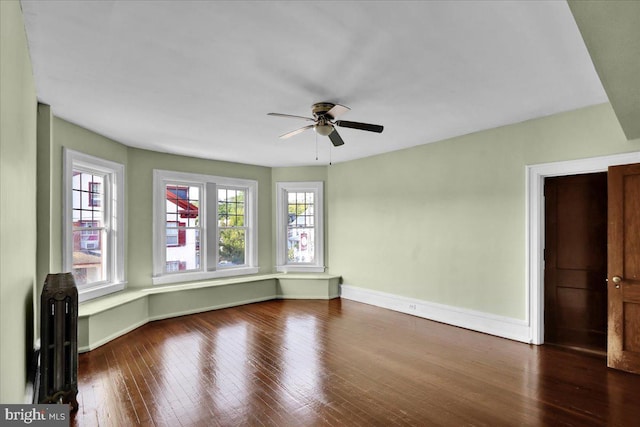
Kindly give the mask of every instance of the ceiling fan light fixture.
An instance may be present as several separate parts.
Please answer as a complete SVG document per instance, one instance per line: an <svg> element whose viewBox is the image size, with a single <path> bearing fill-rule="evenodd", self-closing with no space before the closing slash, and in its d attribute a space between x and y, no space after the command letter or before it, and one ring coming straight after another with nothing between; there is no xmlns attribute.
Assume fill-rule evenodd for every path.
<svg viewBox="0 0 640 427"><path fill-rule="evenodd" d="M325 124L318 124L314 126L315 131L319 134L323 136L327 136L332 133L334 129L332 125L327 123Z"/></svg>
<svg viewBox="0 0 640 427"><path fill-rule="evenodd" d="M332 144L336 147L344 145L344 142L338 132L336 126L372 132L381 133L384 126L365 123L339 120L334 121L337 117L350 110L347 106L325 102L312 104L312 112L313 118L287 114L277 113L268 113L268 115L287 118L300 119L314 123L310 124L279 136L282 140L299 134L312 128L315 130L316 134L323 136L328 136Z"/></svg>

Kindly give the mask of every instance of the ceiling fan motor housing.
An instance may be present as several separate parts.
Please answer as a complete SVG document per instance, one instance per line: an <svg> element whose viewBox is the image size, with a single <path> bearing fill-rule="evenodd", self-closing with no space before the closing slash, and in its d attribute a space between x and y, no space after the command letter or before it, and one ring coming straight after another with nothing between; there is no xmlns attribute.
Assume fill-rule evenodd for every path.
<svg viewBox="0 0 640 427"><path fill-rule="evenodd" d="M312 112L315 118L319 118L319 117L323 116L335 106L336 105L332 103L320 102L321 103L316 103L311 106Z"/></svg>

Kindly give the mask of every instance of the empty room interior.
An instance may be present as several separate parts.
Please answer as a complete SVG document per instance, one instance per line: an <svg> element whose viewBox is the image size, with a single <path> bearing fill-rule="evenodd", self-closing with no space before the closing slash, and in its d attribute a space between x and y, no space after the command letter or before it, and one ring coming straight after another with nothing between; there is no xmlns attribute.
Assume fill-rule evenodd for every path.
<svg viewBox="0 0 640 427"><path fill-rule="evenodd" d="M221 425L487 425L635 425L640 412L640 1L235 1L66 1L0 0L0 232L0 404L70 403L72 425ZM62 282L77 298L64 315L71 335L62 360L48 354L55 316L45 296ZM48 369L49 357L78 365L67 383Z"/></svg>

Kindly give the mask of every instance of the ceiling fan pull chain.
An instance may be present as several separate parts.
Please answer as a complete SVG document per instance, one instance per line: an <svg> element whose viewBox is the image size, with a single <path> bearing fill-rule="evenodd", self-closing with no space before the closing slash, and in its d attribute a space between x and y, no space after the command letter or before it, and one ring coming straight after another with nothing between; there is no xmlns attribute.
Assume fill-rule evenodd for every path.
<svg viewBox="0 0 640 427"><path fill-rule="evenodd" d="M315 135L315 160L318 161L318 136L316 132Z"/></svg>

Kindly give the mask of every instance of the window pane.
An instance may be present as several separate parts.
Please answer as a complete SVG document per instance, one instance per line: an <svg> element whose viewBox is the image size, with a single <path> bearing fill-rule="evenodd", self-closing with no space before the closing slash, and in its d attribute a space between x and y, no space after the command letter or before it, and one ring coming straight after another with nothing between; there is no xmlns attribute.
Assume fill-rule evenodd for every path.
<svg viewBox="0 0 640 427"><path fill-rule="evenodd" d="M305 263L312 263L315 259L314 245L315 241L313 228L293 227L288 227L287 258L288 262Z"/></svg>
<svg viewBox="0 0 640 427"><path fill-rule="evenodd" d="M166 264L165 267L167 272L189 270L200 270L200 246L198 229L177 227L168 225L166 228L167 238L167 245L165 255ZM173 246L169 244L169 236L175 233L177 245Z"/></svg>
<svg viewBox="0 0 640 427"><path fill-rule="evenodd" d="M104 230L78 230L73 232L73 259L72 263L73 275L77 285L81 285L103 281L107 280L106 271L106 263L104 247L105 235Z"/></svg>
<svg viewBox="0 0 640 427"><path fill-rule="evenodd" d="M166 235L166 246L178 246L179 242L179 231L177 222L167 222Z"/></svg>
<svg viewBox="0 0 640 427"><path fill-rule="evenodd" d="M199 226L199 215L200 197L199 199L200 188L196 186L167 185L165 190L166 196L166 207L167 221L177 221L184 222L187 227L195 227Z"/></svg>
<svg viewBox="0 0 640 427"><path fill-rule="evenodd" d="M92 176L93 181L89 182L88 186L89 194L89 206L96 207L101 207L102 205L103 192L102 189L102 177Z"/></svg>
<svg viewBox="0 0 640 427"><path fill-rule="evenodd" d="M218 265L223 267L226 266L245 265L245 229L220 229L219 258Z"/></svg>

